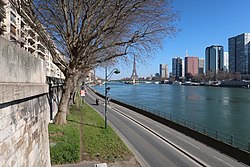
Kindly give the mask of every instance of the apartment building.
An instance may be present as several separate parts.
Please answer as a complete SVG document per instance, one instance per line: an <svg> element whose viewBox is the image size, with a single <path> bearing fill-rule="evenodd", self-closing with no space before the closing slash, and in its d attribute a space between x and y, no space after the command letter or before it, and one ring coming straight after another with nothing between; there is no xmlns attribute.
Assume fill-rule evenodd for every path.
<svg viewBox="0 0 250 167"><path fill-rule="evenodd" d="M166 64L160 64L160 77L162 80L166 80L168 77L168 65Z"/></svg>
<svg viewBox="0 0 250 167"><path fill-rule="evenodd" d="M46 75L50 77L63 78L64 78L64 76L60 70L52 61L52 57L50 53L46 48L41 42L41 40L37 33L27 24L23 18L19 15L14 7L9 0L0 0L1 5L0 12L0 26L3 30L1 31L0 35L7 39L11 42L14 43L33 55L41 59L45 60L46 64Z"/></svg>
<svg viewBox="0 0 250 167"><path fill-rule="evenodd" d="M198 68L199 62L199 61L198 57L194 57L188 56L190 57L185 57L185 77L187 78L191 76L189 75L194 76L198 76L198 72L199 66Z"/></svg>
<svg viewBox="0 0 250 167"><path fill-rule="evenodd" d="M4 24L4 18L6 17L5 10L4 8L5 4L3 0L0 0L0 35L3 35L4 31L5 33L6 26Z"/></svg>

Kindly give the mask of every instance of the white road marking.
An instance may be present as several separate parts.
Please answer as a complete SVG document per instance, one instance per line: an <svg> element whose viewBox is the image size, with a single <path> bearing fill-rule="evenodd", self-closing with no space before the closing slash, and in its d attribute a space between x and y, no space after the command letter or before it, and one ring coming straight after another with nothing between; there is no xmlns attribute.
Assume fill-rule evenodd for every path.
<svg viewBox="0 0 250 167"><path fill-rule="evenodd" d="M190 161L197 165L198 166L203 166L210 167L210 166L197 157L192 154L186 150L182 148L177 145L173 144L169 141L168 142L164 140L165 138L159 134L155 132L156 133L152 133L153 131L153 130L149 128L149 127L144 124L143 124L137 120L136 121L131 118L130 116L126 115L126 116L120 113L120 111L118 109L114 108L112 109L119 111L118 113L117 111L118 114L127 119L130 121L143 129L157 138L162 141L169 146L174 150L185 157L186 158ZM182 151L181 151L176 148L181 148ZM146 126L148 128L145 128ZM197 162L198 160L199 162L199 163ZM144 125L145 127L143 127ZM139 122L136 122L137 121ZM186 155L187 154L189 155ZM195 159L192 159L193 158ZM200 163L202 164L199 164Z"/></svg>
<svg viewBox="0 0 250 167"><path fill-rule="evenodd" d="M213 157L222 162L231 167L235 167L233 166L219 158L213 155Z"/></svg>
<svg viewBox="0 0 250 167"><path fill-rule="evenodd" d="M183 141L187 143L200 150L202 149L197 146L185 140L178 136L176 137Z"/></svg>
<svg viewBox="0 0 250 167"><path fill-rule="evenodd" d="M157 127L163 130L168 133L172 133L170 131L163 128L158 125L156 125Z"/></svg>

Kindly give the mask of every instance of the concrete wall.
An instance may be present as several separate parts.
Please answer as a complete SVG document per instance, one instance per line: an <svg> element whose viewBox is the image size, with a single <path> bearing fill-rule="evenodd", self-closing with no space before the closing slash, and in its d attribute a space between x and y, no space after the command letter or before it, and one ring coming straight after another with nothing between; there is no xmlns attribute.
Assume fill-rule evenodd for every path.
<svg viewBox="0 0 250 167"><path fill-rule="evenodd" d="M33 167L51 167L50 160L49 147L48 132L49 112L49 108L47 95L48 91L48 85L46 84L45 63L41 60L29 54L14 44L0 37L0 114L0 166L9 167L19 166L26 167L26 166Z"/></svg>

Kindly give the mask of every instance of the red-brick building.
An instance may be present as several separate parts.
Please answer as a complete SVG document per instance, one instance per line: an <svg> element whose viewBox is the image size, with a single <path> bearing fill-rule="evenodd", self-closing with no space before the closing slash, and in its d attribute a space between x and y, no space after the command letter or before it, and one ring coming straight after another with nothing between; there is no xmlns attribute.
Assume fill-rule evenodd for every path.
<svg viewBox="0 0 250 167"><path fill-rule="evenodd" d="M197 76L199 71L198 72L199 66L199 61L198 57L185 57L185 76L186 78L191 76Z"/></svg>

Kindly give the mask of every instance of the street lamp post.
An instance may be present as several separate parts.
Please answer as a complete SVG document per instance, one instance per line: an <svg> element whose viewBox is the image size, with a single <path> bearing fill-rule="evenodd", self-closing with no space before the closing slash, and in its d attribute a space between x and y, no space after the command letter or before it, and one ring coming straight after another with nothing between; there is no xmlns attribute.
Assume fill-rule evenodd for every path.
<svg viewBox="0 0 250 167"><path fill-rule="evenodd" d="M109 78L114 74L119 74L120 72L117 68L113 69L109 74L108 76L107 73L107 67L105 67L105 113L104 111L105 115L105 130L107 127L107 94L110 89L111 88L107 87L108 78Z"/></svg>

